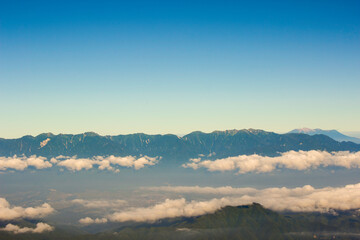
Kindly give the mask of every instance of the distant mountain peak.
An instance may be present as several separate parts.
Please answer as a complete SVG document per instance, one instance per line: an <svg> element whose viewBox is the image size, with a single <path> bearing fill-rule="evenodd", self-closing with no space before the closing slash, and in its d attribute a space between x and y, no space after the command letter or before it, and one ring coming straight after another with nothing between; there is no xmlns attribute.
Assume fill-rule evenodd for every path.
<svg viewBox="0 0 360 240"><path fill-rule="evenodd" d="M100 135L96 133L91 131L92 132L86 132L82 134L85 136L100 136Z"/></svg>
<svg viewBox="0 0 360 240"><path fill-rule="evenodd" d="M240 130L235 129L232 129L228 130L218 130L211 132L214 133L218 133L216 134L222 133L228 135L233 135L237 134Z"/></svg>
<svg viewBox="0 0 360 240"><path fill-rule="evenodd" d="M336 130L325 130L318 128L314 129L306 128L298 128L300 129L295 129L289 132L290 133L301 133L311 135L322 134L327 136L335 140L340 142L344 141L348 141L356 143L360 143L360 139L358 138L348 136L343 134Z"/></svg>
<svg viewBox="0 0 360 240"><path fill-rule="evenodd" d="M298 128L300 129L296 129L292 131L297 131L299 133L308 133L316 131L315 129L307 128Z"/></svg>
<svg viewBox="0 0 360 240"><path fill-rule="evenodd" d="M240 130L236 129L224 130L222 131L218 130L211 132L214 133L222 133L228 135L235 135L240 132L243 132L253 134L265 133L265 131L260 129L256 129L250 128L248 129L242 129Z"/></svg>
<svg viewBox="0 0 360 240"><path fill-rule="evenodd" d="M248 129L246 129L242 130L253 134L265 133L265 131L260 129L256 129L250 128Z"/></svg>
<svg viewBox="0 0 360 240"><path fill-rule="evenodd" d="M52 133L50 132L46 133L42 133L36 136L37 137L51 137L56 136Z"/></svg>

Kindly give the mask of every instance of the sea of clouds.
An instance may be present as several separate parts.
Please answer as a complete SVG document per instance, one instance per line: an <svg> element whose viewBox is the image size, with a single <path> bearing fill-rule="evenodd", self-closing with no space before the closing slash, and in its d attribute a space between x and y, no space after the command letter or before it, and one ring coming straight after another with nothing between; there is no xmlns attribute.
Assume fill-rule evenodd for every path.
<svg viewBox="0 0 360 240"><path fill-rule="evenodd" d="M240 174L252 172L257 173L271 172L277 169L283 168L297 170L305 170L331 166L349 168L360 168L360 152L351 152L347 151L331 152L316 150L308 151L290 151L282 153L278 156L273 157L263 156L255 154L251 155L241 155L213 160L203 159L204 156L190 159L189 162L182 165L185 168L190 168L195 169L204 168L210 171L236 171ZM156 157L142 156L138 157L132 156L120 157L111 155L106 157L100 156L95 156L91 158L83 158L60 156L49 159L39 156L32 156L28 157L15 155L12 157L0 157L0 170L4 171L8 169L22 171L29 167L33 167L37 169L43 169L57 166L65 168L71 171L89 170L95 167L100 170L106 170L116 172L120 171L119 167L131 168L138 170L147 166L152 166L158 163L161 157Z"/></svg>

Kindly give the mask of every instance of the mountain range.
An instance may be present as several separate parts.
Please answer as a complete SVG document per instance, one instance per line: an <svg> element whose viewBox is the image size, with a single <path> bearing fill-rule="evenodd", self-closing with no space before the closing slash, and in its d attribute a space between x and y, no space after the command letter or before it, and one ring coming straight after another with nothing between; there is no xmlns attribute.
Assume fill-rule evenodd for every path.
<svg viewBox="0 0 360 240"><path fill-rule="evenodd" d="M26 136L16 139L0 139L0 156L27 155L25 156L35 155L47 157L55 157L61 155L67 156L90 157L97 155L105 156L109 155L126 156L130 155L137 156L141 155L156 156L162 156L167 162L172 161L193 158L201 155L211 159L231 156L257 154L270 156L274 156L290 150L305 150L348 151L360 151L360 145L353 142L339 142L326 135L322 134L311 135L299 133L276 134L276 133L253 129L215 131L210 133L198 132L193 132L182 137L170 134L162 135L149 135L141 133L125 135L109 136L102 136L93 132L89 132L81 134L61 134L55 135L50 133L46 133L35 136Z"/></svg>
<svg viewBox="0 0 360 240"><path fill-rule="evenodd" d="M317 128L318 129L302 128L300 129L295 129L289 132L290 133L301 133L311 135L322 134L332 138L337 141L341 142L342 141L350 141L355 143L360 144L360 138L353 137L345 135L336 130L324 130Z"/></svg>

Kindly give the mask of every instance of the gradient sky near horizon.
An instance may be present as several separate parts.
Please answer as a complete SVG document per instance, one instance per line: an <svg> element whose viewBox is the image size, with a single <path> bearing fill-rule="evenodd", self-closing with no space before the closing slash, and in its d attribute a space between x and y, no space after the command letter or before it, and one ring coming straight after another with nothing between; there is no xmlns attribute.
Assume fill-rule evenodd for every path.
<svg viewBox="0 0 360 240"><path fill-rule="evenodd" d="M199 130L207 132L215 130L253 128L282 132L301 127L332 129L344 131L360 131L360 1L144 1L15 1L0 1L0 137L11 138L30 134L35 135L42 132L65 133L79 133L91 130L101 134L122 134L139 132L152 133L172 133L179 134Z"/></svg>

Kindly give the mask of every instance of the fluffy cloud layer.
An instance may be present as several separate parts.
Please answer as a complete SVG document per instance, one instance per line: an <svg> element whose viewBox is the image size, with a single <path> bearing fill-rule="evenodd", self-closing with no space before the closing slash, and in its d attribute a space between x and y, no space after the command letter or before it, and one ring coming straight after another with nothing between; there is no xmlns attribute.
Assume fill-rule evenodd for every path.
<svg viewBox="0 0 360 240"><path fill-rule="evenodd" d="M1 228L0 230L2 231L6 231L16 233L14 234L25 233L41 233L51 231L53 231L54 228L51 226L45 223L40 223L42 222L38 223L37 224L35 228L31 228L27 227L22 228L16 225L11 224L7 224L5 228Z"/></svg>
<svg viewBox="0 0 360 240"><path fill-rule="evenodd" d="M268 188L259 190L254 188L233 188L229 187L213 188L208 187L202 188L197 186L193 187L161 187L153 190L169 191L181 193L218 194L229 195L221 198L215 198L205 201L187 201L183 198L177 199L167 199L163 202L150 207L140 208L134 208L123 211L113 213L105 218L111 221L119 222L132 221L140 222L145 221L154 221L165 218L198 216L208 213L212 213L221 208L227 206L235 206L249 204L256 202L260 203L265 207L277 211L311 212L312 211L325 212L333 210L347 210L360 208L360 183L337 188L329 187L316 189L309 185L296 188ZM96 221L88 221L88 224L92 223L96 223ZM232 194L230 190L237 192Z"/></svg>
<svg viewBox="0 0 360 240"><path fill-rule="evenodd" d="M121 170L114 168L117 166L124 167L133 168L137 170L143 168L147 165L151 166L156 164L162 157L154 157L142 156L138 158L133 156L121 157L112 156L104 157L100 156L96 156L92 158L83 158L60 156L52 158L48 162L47 158L34 156L28 157L23 156L19 157L15 155L12 157L0 157L0 170L4 170L11 169L22 171L31 166L35 167L37 169L49 168L55 165L69 169L67 170L76 171L87 170L92 169L95 165L100 170L107 170L117 172Z"/></svg>
<svg viewBox="0 0 360 240"><path fill-rule="evenodd" d="M68 158L70 159L63 160L58 162L57 165L60 166L67 168L68 170L75 171L79 171L84 169L87 170L91 169L95 163L95 161L90 159L82 158L76 159L78 158ZM54 161L53 158L52 161Z"/></svg>
<svg viewBox="0 0 360 240"><path fill-rule="evenodd" d="M205 168L209 171L227 171L236 170L240 173L256 172L259 173L273 171L278 168L285 168L299 170L303 170L320 167L321 166L325 167L330 166L336 166L348 168L360 168L360 152L356 152L352 153L347 151L335 152L331 152L312 150L310 151L291 151L283 153L279 156L275 157L271 157L261 156L256 154L252 155L242 155L214 160L190 159L190 163L183 164L183 167L196 169L201 168Z"/></svg>
<svg viewBox="0 0 360 240"><path fill-rule="evenodd" d="M41 218L46 216L54 212L54 210L49 204L45 203L43 205L36 207L31 207L25 208L17 206L11 206L9 202L4 198L0 198L0 220L10 220L22 218Z"/></svg>
<svg viewBox="0 0 360 240"><path fill-rule="evenodd" d="M127 201L123 200L89 200L79 199L75 199L71 201L73 203L82 205L87 208L116 208L121 207L127 204Z"/></svg>
<svg viewBox="0 0 360 240"><path fill-rule="evenodd" d="M23 170L30 166L32 166L36 168L37 169L42 169L52 167L52 165L48 160L47 162L45 157L38 157L34 155L30 157L21 156L21 158L15 155L12 157L0 157L0 170L14 169L17 170Z"/></svg>
<svg viewBox="0 0 360 240"><path fill-rule="evenodd" d="M94 165L97 165L99 170L105 170L116 171L119 169L115 169L114 166L118 166L131 168L131 167L137 170L143 168L147 165L155 165L161 157L153 157L143 156L139 158L133 157L135 156L117 157L112 155L107 157L97 156L91 159L85 158L78 158L74 157L65 159L60 161L59 159L51 159L52 162L56 162L58 166L63 166L70 170L75 171L79 171L83 169L87 170L93 168Z"/></svg>

